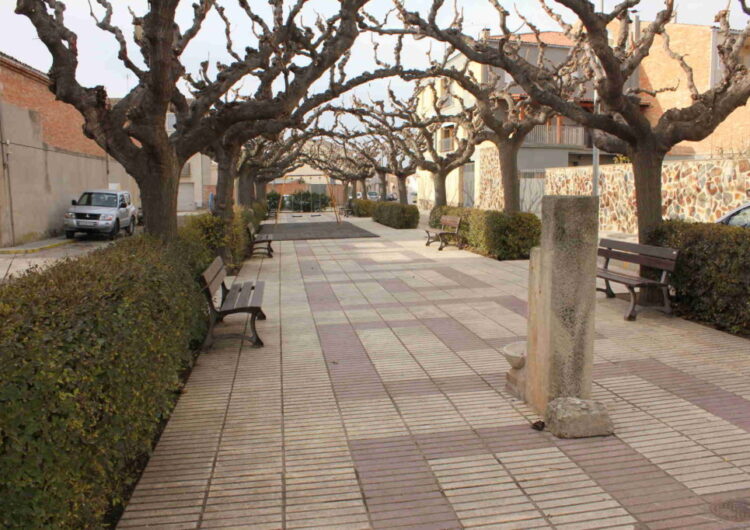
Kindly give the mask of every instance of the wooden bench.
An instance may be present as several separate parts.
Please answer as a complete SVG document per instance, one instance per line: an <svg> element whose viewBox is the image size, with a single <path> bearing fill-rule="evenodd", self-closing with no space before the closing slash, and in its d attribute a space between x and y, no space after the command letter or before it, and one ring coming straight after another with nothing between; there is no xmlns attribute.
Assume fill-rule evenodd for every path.
<svg viewBox="0 0 750 530"><path fill-rule="evenodd" d="M459 249L463 249L463 243L458 233L460 228L461 218L457 216L442 216L440 220L440 229L435 229L429 228L425 230L427 235L427 239L426 246L428 246L433 242L440 241L440 246L438 250L443 250L443 248L449 244L451 239Z"/></svg>
<svg viewBox="0 0 750 530"><path fill-rule="evenodd" d="M674 271L678 252L674 249L626 242L608 239L602 239L599 244L598 255L606 259L602 267L598 268L597 277L603 279L606 287L596 289L606 293L607 298L616 297L610 286L611 282L623 284L628 290L630 294L630 306L624 318L630 321L636 320L636 307L637 297L635 288L656 287L662 290L663 303L662 310L669 315L672 311L669 296L669 286L670 274ZM661 272L659 280L651 279L618 271L614 271L609 268L610 260L641 265Z"/></svg>
<svg viewBox="0 0 750 530"><path fill-rule="evenodd" d="M270 234L259 234L256 230L255 226L252 222L247 224L247 228L249 239L249 245L248 256L251 257L257 253L264 254L269 258L273 258L273 249L271 245L273 241L273 236Z"/></svg>
<svg viewBox="0 0 750 530"><path fill-rule="evenodd" d="M247 313L251 315L250 322L251 336L240 334L226 334L219 336L223 338L238 338L248 340L254 348L263 346L263 341L259 338L256 328L256 319L265 320L266 316L261 308L263 299L264 281L233 282L231 288L227 288L225 281L226 275L226 268L222 257L217 257L201 276L203 289L208 301L210 316L208 335L204 347L209 347L214 341L213 329L216 322L222 321L225 316L237 313ZM216 302L217 293L220 288L221 292L218 304Z"/></svg>

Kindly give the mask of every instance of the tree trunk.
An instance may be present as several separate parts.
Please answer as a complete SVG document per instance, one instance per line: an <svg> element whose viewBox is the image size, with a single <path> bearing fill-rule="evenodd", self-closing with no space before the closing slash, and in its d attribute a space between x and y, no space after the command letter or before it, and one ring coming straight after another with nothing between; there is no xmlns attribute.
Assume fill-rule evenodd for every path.
<svg viewBox="0 0 750 530"><path fill-rule="evenodd" d="M509 214L521 212L520 185L520 180L517 165L517 157L520 146L520 142L511 140L501 140L496 142L499 158L499 164L501 175L504 202L503 211Z"/></svg>
<svg viewBox="0 0 750 530"><path fill-rule="evenodd" d="M260 202L267 202L267 182L263 181L256 181L256 200Z"/></svg>
<svg viewBox="0 0 750 530"><path fill-rule="evenodd" d="M662 177L661 177L664 154L652 146L636 146L631 153L631 157L634 175L638 226L638 238L640 243L646 244L650 233L662 222L662 196L661 189Z"/></svg>
<svg viewBox="0 0 750 530"><path fill-rule="evenodd" d="M239 172L238 183L238 202L241 206L248 207L252 206L252 203L257 200L257 193L256 189L257 185L256 176L256 172L249 170Z"/></svg>
<svg viewBox="0 0 750 530"><path fill-rule="evenodd" d="M381 186L380 195L380 200L384 202L387 200L387 176L385 172L379 172L378 174L380 181L380 188Z"/></svg>
<svg viewBox="0 0 750 530"><path fill-rule="evenodd" d="M218 168L217 189L214 210L214 214L226 220L231 220L233 215L235 179L237 175L239 156L241 152L241 147L237 145L220 146L214 149Z"/></svg>
<svg viewBox="0 0 750 530"><path fill-rule="evenodd" d="M399 200L400 204L404 205L408 205L408 196L407 185L406 181L407 177L398 177L398 186Z"/></svg>
<svg viewBox="0 0 750 530"><path fill-rule="evenodd" d="M177 235L177 196L179 184L179 178L182 167L175 158L169 161L156 164L150 168L149 174L136 179L139 187L144 218L145 232L149 234L160 238L165 241L173 240Z"/></svg>
<svg viewBox="0 0 750 530"><path fill-rule="evenodd" d="M434 187L434 206L446 206L447 202L446 183L447 175L443 173L436 173L433 175Z"/></svg>
<svg viewBox="0 0 750 530"><path fill-rule="evenodd" d="M344 181L343 184L343 198L344 204L348 204L350 183L349 181ZM335 186L333 188L335 191Z"/></svg>
<svg viewBox="0 0 750 530"><path fill-rule="evenodd" d="M640 145L631 150L630 156L633 168L635 186L638 229L638 239L641 244L648 244L650 234L662 221L662 195L661 191L662 177L662 165L665 153L650 145ZM662 303L662 295L660 290L655 288L642 288L639 294L639 303L643 305L653 305ZM645 267L641 267L640 275L647 278L655 278L655 272Z"/></svg>

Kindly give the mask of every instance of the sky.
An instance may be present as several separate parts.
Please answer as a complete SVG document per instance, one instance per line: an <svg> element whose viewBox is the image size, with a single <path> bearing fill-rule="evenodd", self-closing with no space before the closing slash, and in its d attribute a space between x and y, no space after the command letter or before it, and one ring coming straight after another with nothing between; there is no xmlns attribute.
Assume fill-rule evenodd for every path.
<svg viewBox="0 0 750 530"><path fill-rule="evenodd" d="M123 96L135 83L134 78L121 64L117 58L117 47L113 37L97 28L90 16L88 0L67 0L66 24L79 35L79 81L86 86L104 85L111 97ZM49 53L38 38L32 25L26 18L15 14L13 0L1 0L0 7L0 51L46 73L51 63ZM218 60L228 60L223 25L217 15L210 14L200 33L189 46L183 57L189 71L195 72L199 63L207 58L212 63ZM498 22L496 13L488 0L455 0L464 17L464 30L475 37L485 27L497 34ZM713 21L716 11L727 5L703 0L677 0L677 22L710 25ZM555 24L542 11L537 0L519 0L514 2L499 0L511 12L517 9L542 29L557 29ZM354 47L348 69L351 75L373 68L372 36L361 35ZM246 17L234 0L221 0L231 21L236 21L232 33L238 49L252 43L252 34L247 30ZM404 48L404 64L412 66L424 65L426 52L430 47L437 56L442 54L442 45L424 40L409 41ZM145 13L147 0L111 0L115 7L114 21L130 36L130 17L128 7L138 14ZM334 0L309 0L304 15L305 22L312 24L315 12L327 15L338 5ZM643 20L649 20L663 5L663 0L642 0L638 10ZM391 0L370 0L366 10L381 19L391 7ZM177 21L183 30L192 19L192 1L183 0ZM379 83L357 90L360 96L382 97L387 83ZM742 27L749 18L740 12L737 0L731 0L733 26ZM404 0L408 9L427 14L431 0ZM453 1L447 0L442 12L444 23L450 20ZM388 59L388 51L392 46L392 40L382 39L383 58ZM130 51L131 58L140 58L137 49L133 44ZM604 0L605 9L612 7L617 0ZM250 5L265 7L266 1L250 1ZM521 27L517 21L512 21L511 28Z"/></svg>

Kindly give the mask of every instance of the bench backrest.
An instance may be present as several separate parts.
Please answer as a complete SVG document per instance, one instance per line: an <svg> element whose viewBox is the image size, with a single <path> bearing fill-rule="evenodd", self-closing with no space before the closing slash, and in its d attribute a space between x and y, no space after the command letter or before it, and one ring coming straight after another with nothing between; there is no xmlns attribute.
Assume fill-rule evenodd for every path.
<svg viewBox="0 0 750 530"><path fill-rule="evenodd" d="M457 216L441 216L440 222L442 229L447 231L448 228L452 228L454 232L458 232L460 225L461 217Z"/></svg>
<svg viewBox="0 0 750 530"><path fill-rule="evenodd" d="M226 268L222 258L218 256L207 269L203 272L201 276L208 299L213 302L213 297L218 290L222 285L227 275L226 272Z"/></svg>
<svg viewBox="0 0 750 530"><path fill-rule="evenodd" d="M598 255L610 260L611 259L619 261L633 263L651 268L670 272L674 271L678 254L678 250L670 248L647 245L640 244L608 239L602 239L599 244Z"/></svg>

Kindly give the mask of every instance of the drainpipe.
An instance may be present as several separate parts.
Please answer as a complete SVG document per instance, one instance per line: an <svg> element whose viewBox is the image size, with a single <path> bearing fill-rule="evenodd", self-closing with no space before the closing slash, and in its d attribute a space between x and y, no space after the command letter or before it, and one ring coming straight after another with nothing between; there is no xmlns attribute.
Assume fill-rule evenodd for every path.
<svg viewBox="0 0 750 530"><path fill-rule="evenodd" d="M9 157L10 153L9 150L10 142L5 139L4 130L3 126L4 122L2 115L2 105L0 102L0 162L6 175L9 210L11 245L15 245L15 234L11 180L10 164Z"/></svg>

